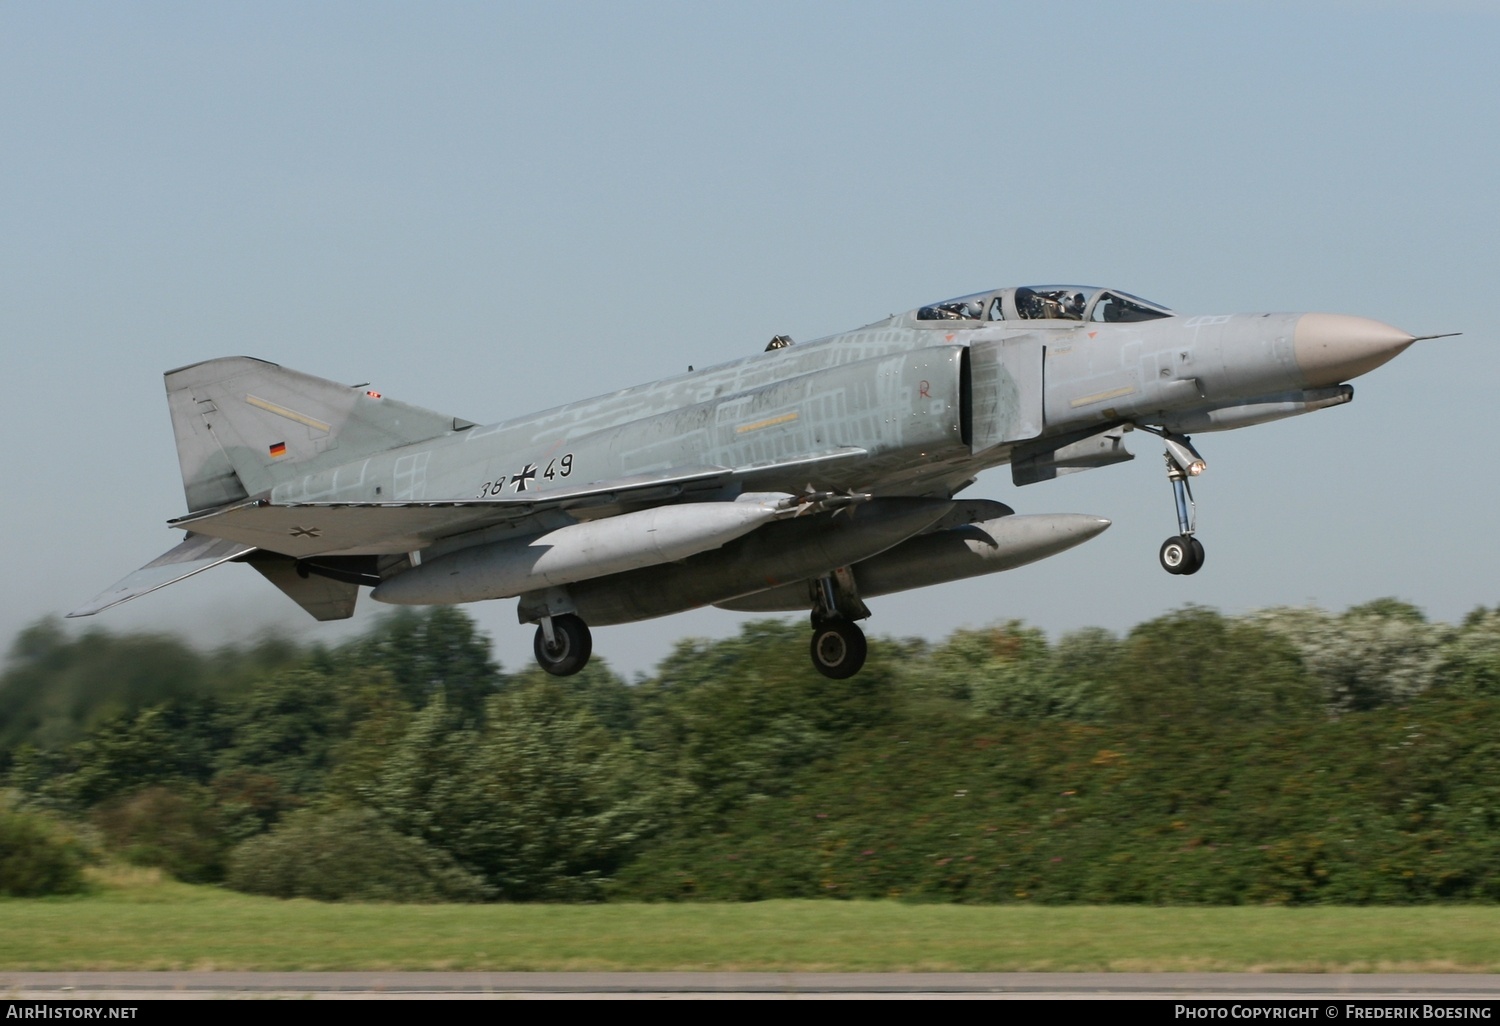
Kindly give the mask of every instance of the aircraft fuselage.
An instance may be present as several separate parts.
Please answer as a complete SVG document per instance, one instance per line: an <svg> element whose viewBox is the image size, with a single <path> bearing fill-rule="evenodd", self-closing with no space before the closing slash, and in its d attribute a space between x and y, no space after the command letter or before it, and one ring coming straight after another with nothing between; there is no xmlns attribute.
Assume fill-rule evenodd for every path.
<svg viewBox="0 0 1500 1026"><path fill-rule="evenodd" d="M1202 431L1241 426L1346 401L1338 385L1405 349L1412 337L1377 322L1333 315L1267 314L1177 317L1123 324L1064 321L1004 322L966 327L956 322L918 322L909 313L851 331L514 419L405 446L278 484L269 493L273 503L356 502L486 499L709 466L744 468L734 492L827 490L889 495L949 495L981 470L1008 462L1013 452L1087 429L1103 431L1118 425L1158 425L1170 431Z"/></svg>
<svg viewBox="0 0 1500 1026"><path fill-rule="evenodd" d="M452 603L519 596L518 617L538 624L536 656L554 674L578 672L593 644L586 626L639 620L712 603L738 609L811 611L813 663L827 676L849 676L864 661L863 598L994 572L1050 556L1098 535L1110 522L1084 514L1017 515L997 501L955 499L983 469L1009 463L1018 486L1130 459L1123 434L1136 428L1162 437L1179 524L1158 555L1169 573L1192 574L1204 564L1187 480L1205 467L1187 433L1243 427L1341 404L1353 397L1347 380L1392 359L1414 336L1375 321L1342 315L1277 313L1186 317L1122 292L1063 285L995 290L939 303L802 345L778 335L766 350L743 359L483 427L250 358L223 358L167 372L167 388L190 514L172 522L188 539L71 615L89 615L226 561L248 562L319 620L351 616L360 586L374 585L374 599L402 604Z"/></svg>

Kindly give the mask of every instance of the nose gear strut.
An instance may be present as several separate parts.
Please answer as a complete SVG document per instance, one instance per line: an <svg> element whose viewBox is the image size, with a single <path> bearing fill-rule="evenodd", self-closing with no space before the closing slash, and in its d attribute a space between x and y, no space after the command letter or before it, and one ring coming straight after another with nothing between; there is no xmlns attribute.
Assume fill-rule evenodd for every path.
<svg viewBox="0 0 1500 1026"><path fill-rule="evenodd" d="M1202 473L1206 468L1206 463L1193 447L1188 437L1142 426L1142 429L1159 435L1163 440L1165 448L1164 456L1168 479L1172 487L1178 522L1179 534L1164 541L1159 551L1159 560L1164 570L1175 575L1192 575L1202 567L1205 557L1204 547L1196 536L1196 506L1192 494L1189 479Z"/></svg>

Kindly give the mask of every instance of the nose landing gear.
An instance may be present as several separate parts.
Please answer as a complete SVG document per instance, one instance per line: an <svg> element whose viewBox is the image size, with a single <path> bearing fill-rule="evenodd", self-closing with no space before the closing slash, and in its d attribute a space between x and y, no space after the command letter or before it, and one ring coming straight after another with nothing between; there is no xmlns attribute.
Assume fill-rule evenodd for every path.
<svg viewBox="0 0 1500 1026"><path fill-rule="evenodd" d="M1164 570L1175 575L1192 575L1203 566L1205 555L1203 544L1195 537L1196 508L1188 479L1202 473L1206 466L1205 462L1192 446L1188 437L1162 432L1161 436L1164 442L1167 473L1173 492L1178 521L1179 534L1167 539L1159 549L1159 560Z"/></svg>

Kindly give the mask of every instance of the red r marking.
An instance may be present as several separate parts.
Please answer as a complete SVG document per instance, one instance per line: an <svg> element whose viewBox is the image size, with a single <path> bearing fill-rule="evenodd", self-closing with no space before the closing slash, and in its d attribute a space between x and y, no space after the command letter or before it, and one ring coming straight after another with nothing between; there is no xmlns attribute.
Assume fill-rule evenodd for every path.
<svg viewBox="0 0 1500 1026"><path fill-rule="evenodd" d="M930 393L930 383L926 380L919 381L919 397L924 398L931 398Z"/></svg>

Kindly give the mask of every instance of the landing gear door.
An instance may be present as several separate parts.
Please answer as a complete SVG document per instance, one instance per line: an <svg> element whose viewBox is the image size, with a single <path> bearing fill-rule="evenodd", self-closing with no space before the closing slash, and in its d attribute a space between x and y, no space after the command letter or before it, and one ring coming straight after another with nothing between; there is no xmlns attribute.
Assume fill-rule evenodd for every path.
<svg viewBox="0 0 1500 1026"><path fill-rule="evenodd" d="M971 448L974 453L999 445L1027 440L1040 435L1043 429L1043 382L1044 350L1043 339L1032 333L999 341L976 342L969 347L971 431Z"/></svg>

